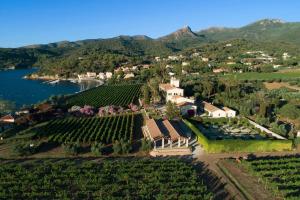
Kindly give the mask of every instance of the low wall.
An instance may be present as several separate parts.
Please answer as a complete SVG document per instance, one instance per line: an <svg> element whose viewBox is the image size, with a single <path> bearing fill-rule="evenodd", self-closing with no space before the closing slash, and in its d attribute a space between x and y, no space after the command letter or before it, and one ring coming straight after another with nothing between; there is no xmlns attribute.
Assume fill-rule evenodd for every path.
<svg viewBox="0 0 300 200"><path fill-rule="evenodd" d="M256 128L260 129L260 130L272 135L274 137L278 139L287 140L287 139L278 134L277 134L262 126L251 120L247 118L246 118L249 122L251 124Z"/></svg>

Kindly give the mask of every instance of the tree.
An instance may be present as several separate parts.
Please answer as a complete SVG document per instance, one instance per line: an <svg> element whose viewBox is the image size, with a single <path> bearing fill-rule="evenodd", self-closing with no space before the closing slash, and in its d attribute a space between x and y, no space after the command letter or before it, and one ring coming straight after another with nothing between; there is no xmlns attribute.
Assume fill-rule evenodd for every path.
<svg viewBox="0 0 300 200"><path fill-rule="evenodd" d="M180 116L180 111L178 107L173 103L169 101L168 101L166 105L166 115L168 118L169 119L179 118Z"/></svg>
<svg viewBox="0 0 300 200"><path fill-rule="evenodd" d="M283 115L281 116L286 117L292 119L296 119L300 117L300 109L295 106L296 105L291 104L287 104L282 107L281 107L279 111L280 115Z"/></svg>
<svg viewBox="0 0 300 200"><path fill-rule="evenodd" d="M12 102L5 100L1 100L0 98L0 116L3 112L3 114L13 112L15 109L15 104Z"/></svg>
<svg viewBox="0 0 300 200"><path fill-rule="evenodd" d="M145 104L149 104L150 102L151 97L150 96L150 89L148 85L144 85L142 88L142 92L144 101Z"/></svg>

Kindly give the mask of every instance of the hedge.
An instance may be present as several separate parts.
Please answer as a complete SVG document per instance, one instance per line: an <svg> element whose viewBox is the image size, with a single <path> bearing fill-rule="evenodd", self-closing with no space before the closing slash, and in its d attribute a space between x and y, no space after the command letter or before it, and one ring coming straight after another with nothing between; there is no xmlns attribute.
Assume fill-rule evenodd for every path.
<svg viewBox="0 0 300 200"><path fill-rule="evenodd" d="M283 151L288 151L292 150L292 141L290 140L275 140L271 139L257 140L247 140L237 139L215 140L210 140L196 127L190 122L187 120L183 120L186 125L196 134L198 141L203 147L206 152L210 153L214 153L237 152L247 152L251 153L256 152L260 152Z"/></svg>

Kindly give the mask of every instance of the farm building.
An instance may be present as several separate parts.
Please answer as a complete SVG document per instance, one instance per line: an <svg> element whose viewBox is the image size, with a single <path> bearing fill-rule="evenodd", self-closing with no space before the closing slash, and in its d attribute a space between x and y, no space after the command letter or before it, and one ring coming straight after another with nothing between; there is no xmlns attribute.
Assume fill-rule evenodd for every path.
<svg viewBox="0 0 300 200"><path fill-rule="evenodd" d="M229 117L227 118L235 117L237 112L227 107L223 107L223 109L221 109L207 102L203 101L203 110L208 113L207 114L209 117L216 118Z"/></svg>
<svg viewBox="0 0 300 200"><path fill-rule="evenodd" d="M147 119L146 121L146 125L142 128L145 137L151 139L154 143L154 148L156 148L158 143L161 143L161 148L165 148L165 139L168 143L168 145L171 149L173 147L172 143L177 141L177 146L179 147L184 146L188 147L188 138L184 137L180 131L175 128L169 120L165 120L161 121L162 120Z"/></svg>

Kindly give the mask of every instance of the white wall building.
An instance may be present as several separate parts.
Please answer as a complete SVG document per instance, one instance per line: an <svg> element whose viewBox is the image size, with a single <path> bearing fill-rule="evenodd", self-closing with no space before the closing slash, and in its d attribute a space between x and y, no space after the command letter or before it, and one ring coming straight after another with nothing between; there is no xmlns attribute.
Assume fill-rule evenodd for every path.
<svg viewBox="0 0 300 200"><path fill-rule="evenodd" d="M203 103L203 107L204 111L206 111L208 116L214 118L221 118L225 117L229 118L236 117L236 111L233 110L227 107L223 107L223 109L221 109L209 103L204 101Z"/></svg>

